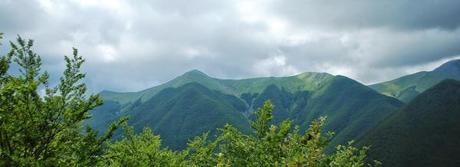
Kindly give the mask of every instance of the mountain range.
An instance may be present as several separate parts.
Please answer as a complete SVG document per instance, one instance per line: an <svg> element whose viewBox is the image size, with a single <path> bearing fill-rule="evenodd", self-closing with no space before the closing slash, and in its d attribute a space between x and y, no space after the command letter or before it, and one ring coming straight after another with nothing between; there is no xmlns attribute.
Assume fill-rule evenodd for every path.
<svg viewBox="0 0 460 167"><path fill-rule="evenodd" d="M207 131L214 133L216 128L221 128L227 123L231 123L242 129L249 129L248 120L252 119L251 113L267 100L271 100L275 106L274 113L274 124L286 119L291 119L295 124L299 125L301 130L305 130L311 121L321 116L327 116L328 120L325 129L337 133L331 143L343 143L354 138L360 137L369 129L375 126L380 120L398 109L403 103L393 98L385 96L358 82L343 76L336 76L324 73L303 73L298 75L286 77L274 77L256 78L237 80L219 79L211 77L197 70L192 70L164 84L138 92L122 93L103 91L101 95L106 103L93 111L93 117L88 123L102 132L109 123L122 116L130 116L129 124L133 125L136 131L140 131L143 127L149 127L162 136L165 145L175 149L183 148L191 137Z"/></svg>
<svg viewBox="0 0 460 167"><path fill-rule="evenodd" d="M271 100L275 106L273 124L289 118L303 131L307 128L311 121L321 116L328 116L324 131L332 131L336 133L330 145L343 144L350 140L359 139L358 143L364 145L375 145L375 149L371 154L374 159L383 159L383 163L396 164L405 164L400 161L389 162L386 155L391 154L393 147L385 146L407 139L399 137L407 130L417 133L426 131L432 133L436 130L431 127L442 128L453 124L433 124L425 121L417 122L410 122L415 116L418 108L428 110L436 114L458 109L452 101L459 97L460 93L454 91L444 95L453 99L446 99L442 96L432 97L437 92L448 93L457 84L452 80L442 82L447 79L460 80L460 60L452 60L431 71L425 71L401 77L390 81L369 85L365 85L344 76L309 72L287 77L266 77L243 79L220 79L209 76L197 70L192 70L165 83L151 88L136 92L124 92L102 91L100 94L105 103L92 111L92 117L86 123L100 131L104 131L108 124L122 116L128 116L130 125L134 126L135 131L139 132L145 127L151 128L156 133L161 135L163 144L174 149L184 148L187 142L192 137L205 132L210 132L211 136L216 133L216 128L220 128L228 123L233 125L245 132L250 133L249 120L253 119L252 112L259 107L267 100ZM398 125L403 123L408 125L419 124L425 125L414 128L399 129L388 125ZM389 130L397 137L388 139L383 137ZM430 138L423 142L440 143L436 139ZM404 142L399 142L394 148L403 148ZM438 104L447 103L444 108L437 107ZM445 132L456 132L451 128L446 128ZM454 114L448 116L454 119L459 117ZM415 115L409 116L403 113L410 113ZM440 118L432 122L443 120Z"/></svg>

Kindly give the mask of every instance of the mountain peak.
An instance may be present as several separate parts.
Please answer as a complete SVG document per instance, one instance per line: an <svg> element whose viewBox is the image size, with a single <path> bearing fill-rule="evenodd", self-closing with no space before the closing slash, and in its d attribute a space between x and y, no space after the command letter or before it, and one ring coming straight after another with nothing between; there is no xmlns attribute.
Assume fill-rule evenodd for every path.
<svg viewBox="0 0 460 167"><path fill-rule="evenodd" d="M300 77L304 76L304 77L308 76L317 76L326 77L330 77L334 76L328 73L320 72L305 72L295 75Z"/></svg>
<svg viewBox="0 0 460 167"><path fill-rule="evenodd" d="M321 82L328 79L333 78L334 76L328 73L309 72L306 72L299 74L294 77L296 77L303 80L314 82Z"/></svg>
<svg viewBox="0 0 460 167"><path fill-rule="evenodd" d="M198 77L209 77L208 75L203 72L196 69L192 69L194 70L191 70L183 74L182 76Z"/></svg>
<svg viewBox="0 0 460 167"><path fill-rule="evenodd" d="M447 62L443 64L434 70L436 72L441 72L445 73L456 74L460 73L460 59L456 59Z"/></svg>

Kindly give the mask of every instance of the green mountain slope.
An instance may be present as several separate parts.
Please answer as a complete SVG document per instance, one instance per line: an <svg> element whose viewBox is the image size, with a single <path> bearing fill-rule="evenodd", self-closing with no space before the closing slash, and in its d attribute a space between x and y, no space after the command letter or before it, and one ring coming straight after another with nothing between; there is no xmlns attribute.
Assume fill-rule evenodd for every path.
<svg viewBox="0 0 460 167"><path fill-rule="evenodd" d="M383 94L389 96L397 98L402 101L407 102L411 100L416 96L427 89L435 85L445 79L453 79L460 80L460 60L454 60L448 62L444 64L432 71L426 72L420 72L413 74L405 76L389 81L376 84L370 85L370 87Z"/></svg>
<svg viewBox="0 0 460 167"><path fill-rule="evenodd" d="M337 133L332 142L333 145L338 143L342 144L346 142L360 137L366 133L370 129L377 125L379 122L402 106L401 102L393 98L383 96L371 89L355 81L345 77L336 77L334 81L329 83L327 87L322 88L320 91L315 93L311 107L311 113L307 112L309 120L315 119L319 115L324 115L329 117L329 123L324 127ZM304 122L304 128L306 125L304 120Z"/></svg>
<svg viewBox="0 0 460 167"><path fill-rule="evenodd" d="M130 118L129 123L134 126L137 130L141 130L144 126L148 126L161 135L165 145L177 148L184 147L188 140L205 132L210 130L214 135L216 128L221 128L227 123L232 124L241 129L246 130L250 128L247 120L239 110L244 110L244 103L233 96L229 96L216 91L213 91L199 84L194 83L190 83L178 88L169 88L160 92L152 98L141 105L133 109L132 117Z"/></svg>
<svg viewBox="0 0 460 167"><path fill-rule="evenodd" d="M285 119L293 120L295 124L300 125L302 130L308 127L311 121L321 116L329 117L325 130L333 130L337 134L332 143L344 143L349 140L360 137L379 122L402 106L401 102L396 99L382 95L375 91L351 79L341 76L335 76L324 73L307 73L286 77L276 77L256 78L237 80L231 80L212 78L201 72L195 70L186 73L166 83L143 91L130 93L103 92L102 96L106 102L103 106L95 109L92 120L88 121L90 126L94 126L103 131L102 126L122 115L127 115L131 117L130 124L140 128L145 126L153 128L155 132L160 133L168 146L175 148L182 146L190 137L221 124L214 120L224 120L239 124L242 129L246 128L252 112L259 107L267 100L271 100L275 106L273 122L279 122ZM186 115L189 120L201 120L200 124L189 124L180 119ZM209 113L205 114L197 114L207 112L220 113L219 119L213 117L208 118ZM182 124L186 124L191 130L183 130ZM241 123L241 115L247 122Z"/></svg>
<svg viewBox="0 0 460 167"><path fill-rule="evenodd" d="M321 116L328 116L328 122L324 128L336 132L336 135L331 142L332 144L345 143L349 140L360 137L371 128L375 126L379 121L395 111L403 104L396 99L381 95L373 90L351 79L341 76L336 76L319 89L314 91L302 91L295 93L290 93L283 89L275 86L267 87L254 101L254 107L260 107L265 100L271 99L275 105L275 121L280 121L284 119L292 119L296 124L301 125L301 129L307 128L311 121Z"/></svg>
<svg viewBox="0 0 460 167"><path fill-rule="evenodd" d="M460 152L460 82L455 80L445 80L419 95L399 112L391 116L386 119L360 141L360 145L371 145L371 149L369 155L371 159L377 159L387 166L395 167L400 166L458 166L460 162L459 156Z"/></svg>
<svg viewBox="0 0 460 167"><path fill-rule="evenodd" d="M145 127L149 127L157 133L161 135L164 144L174 149L183 148L190 139L203 133L208 131L215 134L217 128L221 128L227 123L232 124L246 132L249 127L247 119L239 110L245 110L244 102L233 96L226 95L216 91L213 91L197 83L190 83L177 88L167 88L159 92L149 100L141 103L140 102L130 107L128 111L120 113L120 115L126 115L130 117L128 123L134 127L136 131L140 131ZM93 126L100 127L117 118L106 113L111 113L105 108L98 108L99 112L94 112ZM95 120L102 120L101 117L110 118L99 122ZM109 104L116 111L115 105ZM104 128L98 128L100 131Z"/></svg>

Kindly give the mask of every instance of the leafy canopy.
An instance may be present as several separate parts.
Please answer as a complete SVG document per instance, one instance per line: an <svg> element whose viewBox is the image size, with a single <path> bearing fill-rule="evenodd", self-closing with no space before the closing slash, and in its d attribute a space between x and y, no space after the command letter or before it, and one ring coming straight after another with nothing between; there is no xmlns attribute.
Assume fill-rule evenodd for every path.
<svg viewBox="0 0 460 167"><path fill-rule="evenodd" d="M41 59L32 49L34 40L26 40L18 36L17 42L10 42L11 49L7 55L0 57L0 166L21 166L64 165L69 163L74 164L94 164L98 157L102 152L102 145L110 138L116 126L112 126L104 136L98 137L96 132L89 128L82 132L82 121L89 117L89 111L103 102L98 95L86 95L86 86L80 81L86 76L79 70L84 61L78 53L77 49L73 49L72 57L65 56L66 68L59 82L55 87L51 87L48 83L49 74L41 70ZM20 72L19 74L10 74L8 70L11 64L17 66Z"/></svg>

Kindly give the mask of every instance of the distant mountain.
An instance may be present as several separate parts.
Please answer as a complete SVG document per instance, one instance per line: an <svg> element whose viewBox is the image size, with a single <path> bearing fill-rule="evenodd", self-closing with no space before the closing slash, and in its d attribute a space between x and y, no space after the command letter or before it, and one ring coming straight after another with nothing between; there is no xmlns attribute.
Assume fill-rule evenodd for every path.
<svg viewBox="0 0 460 167"><path fill-rule="evenodd" d="M377 159L387 166L395 167L402 166L423 166L428 167L433 166L458 166L460 163L459 154L460 156L460 81L452 80L445 80L422 93L398 112L390 116L381 123L360 141L360 145L372 145L369 153L370 159Z"/></svg>
<svg viewBox="0 0 460 167"><path fill-rule="evenodd" d="M176 88L186 84L194 82L202 84L210 89L237 96L240 96L245 93L261 93L268 85L275 85L279 87L284 87L291 92L306 90L313 90L319 88L324 81L329 80L334 77L332 75L325 73L303 73L295 76L287 77L269 77L245 79L237 80L213 78L197 70L192 70L166 83L138 92L118 92L104 91L100 93L104 99L116 101L122 104L131 103L139 99L142 101L146 101L165 88L176 87Z"/></svg>
<svg viewBox="0 0 460 167"><path fill-rule="evenodd" d="M93 118L86 123L102 131L107 124L121 116L126 115L130 117L129 123L134 126L137 131L144 127L149 127L161 135L164 142L167 146L174 148L182 148L191 137L206 131L213 133L215 128L221 127L226 123L230 123L244 130L249 128L248 122L252 118L251 113L262 105L264 101L270 99L275 104L274 123L286 119L291 119L296 124L301 125L301 130L306 129L312 120L322 116L328 116L328 122L325 129L336 132L336 136L331 143L343 143L349 140L362 136L387 116L397 110L403 103L393 98L382 95L366 86L346 77L332 75L324 73L303 73L298 75L286 77L269 77L234 80L214 78L194 69L164 84L138 92L122 93L103 91L101 94L106 103L93 111Z"/></svg>
<svg viewBox="0 0 460 167"><path fill-rule="evenodd" d="M432 71L428 71L420 72L402 77L389 81L376 84L370 85L370 87L385 95L397 98L404 102L408 102L416 96L427 89L435 85L445 79L451 79L460 80L460 60L453 60L444 64Z"/></svg>

